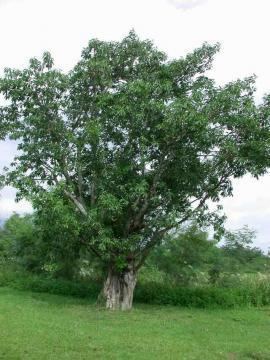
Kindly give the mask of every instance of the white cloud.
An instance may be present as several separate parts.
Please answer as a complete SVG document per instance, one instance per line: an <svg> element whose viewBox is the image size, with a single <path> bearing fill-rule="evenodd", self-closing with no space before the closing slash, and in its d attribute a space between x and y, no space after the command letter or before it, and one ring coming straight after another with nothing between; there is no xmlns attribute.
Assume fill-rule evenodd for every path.
<svg viewBox="0 0 270 360"><path fill-rule="evenodd" d="M228 219L226 224L228 228L235 229L242 227L246 224L257 231L257 237L256 244L265 250L267 250L270 246L270 223L270 196L269 192L270 184L270 175L265 175L258 180L248 175L234 181L234 197L223 199L224 210L227 215Z"/></svg>
<svg viewBox="0 0 270 360"><path fill-rule="evenodd" d="M0 0L0 6L3 5L8 5L14 2L25 1L23 0Z"/></svg>
<svg viewBox="0 0 270 360"><path fill-rule="evenodd" d="M208 0L169 0L167 1L175 7L175 8L185 10L189 10L193 8L201 5L205 3Z"/></svg>
<svg viewBox="0 0 270 360"><path fill-rule="evenodd" d="M16 151L17 146L15 141L12 141L8 140L6 141L0 141L0 174L3 168L3 167L8 166L13 159Z"/></svg>
<svg viewBox="0 0 270 360"><path fill-rule="evenodd" d="M15 189L14 189L10 187L6 187L0 191L0 220L8 218L13 213L15 212L21 214L28 213L32 212L32 208L30 203L25 200L23 200L19 202L15 202L15 193L16 193Z"/></svg>

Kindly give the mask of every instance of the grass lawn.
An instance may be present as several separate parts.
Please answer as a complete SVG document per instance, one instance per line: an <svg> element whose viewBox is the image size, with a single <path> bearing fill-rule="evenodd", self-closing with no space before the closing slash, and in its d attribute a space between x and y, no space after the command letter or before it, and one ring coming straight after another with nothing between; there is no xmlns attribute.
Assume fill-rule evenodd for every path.
<svg viewBox="0 0 270 360"><path fill-rule="evenodd" d="M270 308L257 309L225 310L210 310L188 309L172 307L136 305L133 311L128 313L115 313L97 309L94 305L86 301L67 297L18 291L7 288L0 288L0 359L33 359L37 360L48 359L124 359L156 359L198 359L202 360L221 359L270 359Z"/></svg>

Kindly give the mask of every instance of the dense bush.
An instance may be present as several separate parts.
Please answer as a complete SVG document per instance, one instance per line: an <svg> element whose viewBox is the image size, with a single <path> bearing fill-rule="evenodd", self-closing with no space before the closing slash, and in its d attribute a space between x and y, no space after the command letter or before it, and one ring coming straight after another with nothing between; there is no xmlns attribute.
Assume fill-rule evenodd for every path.
<svg viewBox="0 0 270 360"><path fill-rule="evenodd" d="M138 302L163 305L175 305L180 306L205 308L209 307L213 308L215 307L228 308L246 306L257 306L270 305L270 286L266 286L262 285L255 288L244 287L236 288L226 288L209 286L207 287L172 287L164 285L158 285L154 283L141 286L139 284L135 292L135 300Z"/></svg>
<svg viewBox="0 0 270 360"><path fill-rule="evenodd" d="M215 241L209 241L207 232L203 231L194 224L192 224L180 232L164 240L155 250L139 274L138 285L135 292L135 301L150 304L171 305L195 307L214 307L229 308L239 306L252 306L270 305L270 278L269 274L270 258L257 249L251 246L254 233L245 227L240 231L226 234L224 246L217 248ZM92 299L97 299L102 283L103 270L99 263L93 260L88 252L76 252L76 243L78 236L74 220L73 230L69 232L69 217L63 222L68 213L60 203L57 213L49 211L50 207L47 203L42 214L37 212L38 220L32 216L21 217L15 214L8 220L0 231L0 286L9 286L19 289L63 295L68 295ZM58 223L67 227L57 229L53 224L55 219L59 219Z"/></svg>
<svg viewBox="0 0 270 360"><path fill-rule="evenodd" d="M8 286L20 290L30 290L34 292L42 292L60 295L73 296L77 297L84 298L96 299L99 293L101 288L100 284L93 281L89 282L89 281L86 282L82 281L78 282L61 279L51 278L46 277L43 275L37 275L12 269L6 269L0 268L0 286Z"/></svg>
<svg viewBox="0 0 270 360"><path fill-rule="evenodd" d="M139 282L135 292L134 302L161 305L169 305L189 307L210 308L218 307L223 308L229 308L245 306L257 306L270 305L270 284L268 279L257 281L254 279L246 279L240 284L229 287L208 286L196 287L191 287L169 286L164 283L148 282ZM101 289L101 284L94 281L78 281L76 282L67 280L50 278L40 275L34 275L26 272L22 272L15 269L0 267L0 286L7 286L22 290L30 290L36 292L44 292L54 294L72 296L96 300Z"/></svg>
<svg viewBox="0 0 270 360"><path fill-rule="evenodd" d="M0 262L4 259L17 263L22 269L35 273L42 273L48 276L72 280L84 277L99 278L103 276L104 270L100 262L87 247L83 248L79 244L83 232L75 218L71 216L68 205L57 199L57 193L53 192L46 196L40 204L36 204L37 209L33 215L20 216L15 214L8 219L0 230ZM226 232L223 246L218 247L216 242L210 239L208 233L195 224L191 224L164 238L160 245L154 250L141 270L139 276L144 282L171 283L177 286L189 286L209 284L222 286L232 280L232 274L241 273L270 273L270 257L263 254L263 251L251 246L256 233L246 227L234 232ZM52 206L57 202L57 207Z"/></svg>

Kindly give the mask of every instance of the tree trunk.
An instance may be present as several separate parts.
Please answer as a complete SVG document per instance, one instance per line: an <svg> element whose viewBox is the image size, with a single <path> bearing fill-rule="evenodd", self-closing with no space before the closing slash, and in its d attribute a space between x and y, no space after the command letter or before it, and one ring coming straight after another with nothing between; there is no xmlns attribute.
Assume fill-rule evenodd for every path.
<svg viewBox="0 0 270 360"><path fill-rule="evenodd" d="M121 273L116 272L111 269L109 271L108 276L104 284L103 293L103 299L105 300L106 308L112 310L130 310L132 307L133 298L133 294L136 283L136 272L132 269L129 268Z"/></svg>

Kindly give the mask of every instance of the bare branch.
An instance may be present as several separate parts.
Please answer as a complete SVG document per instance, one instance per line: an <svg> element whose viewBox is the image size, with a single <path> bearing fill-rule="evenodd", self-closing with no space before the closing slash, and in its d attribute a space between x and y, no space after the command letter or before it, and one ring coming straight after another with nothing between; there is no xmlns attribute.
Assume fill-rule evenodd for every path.
<svg viewBox="0 0 270 360"><path fill-rule="evenodd" d="M85 216L87 216L87 212L84 205L76 198L77 197L73 195L73 194L66 190L64 190L64 192L68 198L72 200L72 201L80 212Z"/></svg>

